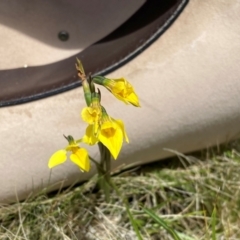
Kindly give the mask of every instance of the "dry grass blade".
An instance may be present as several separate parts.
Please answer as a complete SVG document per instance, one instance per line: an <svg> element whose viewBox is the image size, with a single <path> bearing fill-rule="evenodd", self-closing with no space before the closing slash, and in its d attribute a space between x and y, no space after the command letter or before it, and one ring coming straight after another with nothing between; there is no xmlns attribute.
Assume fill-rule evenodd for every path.
<svg viewBox="0 0 240 240"><path fill-rule="evenodd" d="M120 176L113 177L114 184L118 187L119 191L125 196L131 211L144 239L163 240L173 239L172 235L165 229L160 227L142 208L148 209L155 214L162 217L166 221L169 228L174 230L181 239L192 240L227 239L225 240L240 239L240 206L239 202L240 196L240 181L239 174L240 164L239 143L232 143L231 148L226 148L221 152L213 151L210 157L197 156L193 157L181 155L177 158L148 165L134 171L126 172ZM24 202L0 207L0 240L33 240L57 239L116 240L122 239L133 240L137 238L129 219L122 201L116 193L112 190L110 203L105 203L103 193L95 188L96 178L86 183L55 194L41 194Z"/></svg>

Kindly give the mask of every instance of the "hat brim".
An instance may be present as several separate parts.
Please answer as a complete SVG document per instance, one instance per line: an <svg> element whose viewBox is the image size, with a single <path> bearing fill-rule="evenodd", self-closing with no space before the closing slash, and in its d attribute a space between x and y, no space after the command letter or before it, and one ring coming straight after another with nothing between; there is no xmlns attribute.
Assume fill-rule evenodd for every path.
<svg viewBox="0 0 240 240"><path fill-rule="evenodd" d="M75 63L77 58L81 59L85 67L86 72L100 75L104 75L122 66L142 52L164 32L171 25L187 4L188 0L176 0L164 1L152 0L146 2L135 14L122 25L109 35L101 40L75 55L60 61L53 63L35 67L20 68L0 71L0 89L4 89L0 96L0 106L7 106L19 104L39 99L63 92L81 86L76 75Z"/></svg>

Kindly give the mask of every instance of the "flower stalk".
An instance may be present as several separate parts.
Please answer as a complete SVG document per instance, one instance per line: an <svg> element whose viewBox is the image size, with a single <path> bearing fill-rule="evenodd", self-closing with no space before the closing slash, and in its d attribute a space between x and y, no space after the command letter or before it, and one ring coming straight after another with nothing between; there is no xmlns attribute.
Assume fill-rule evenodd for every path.
<svg viewBox="0 0 240 240"><path fill-rule="evenodd" d="M119 100L126 104L130 104L136 107L140 107L139 99L133 87L125 78L111 79L101 76L90 77L91 75L86 75L83 67L81 61L77 58L76 68L83 87L84 95L86 106L82 109L81 114L82 120L88 124L84 135L80 140L75 140L71 135L65 137L69 144L66 147L55 152L49 159L48 166L50 169L64 163L67 159L70 152L69 159L76 165L77 165L81 172L89 172L91 167L90 161L96 165L98 177L98 186L104 193L105 201L109 203L111 190L115 190L117 194L122 200L126 208L127 213L138 238L138 239L142 239L138 226L130 210L128 201L121 194L119 190L113 182L111 178L111 159L117 160L121 151L124 139L129 144L129 140L122 120L112 118L101 103L101 93L99 89L96 90L95 84L103 86ZM85 148L80 147L80 143L84 143L91 146L97 144L100 152L100 158L99 162L94 159L90 156Z"/></svg>
<svg viewBox="0 0 240 240"><path fill-rule="evenodd" d="M109 150L100 142L99 141L98 145L100 153L100 163L99 165L100 169L98 171L98 176L99 176L98 180L99 188L103 190L105 197L105 201L108 202L110 201L110 180L111 174L110 176L111 170L111 155Z"/></svg>
<svg viewBox="0 0 240 240"><path fill-rule="evenodd" d="M65 137L69 143L64 149L60 149L51 156L48 165L50 169L61 164L67 160L67 154L70 153L70 160L78 166L82 172L86 172L90 171L90 159L96 166L99 177L99 186L104 192L107 203L110 199L111 179L111 157L115 160L118 158L122 148L124 140L129 144L129 140L122 120L112 118L107 112L101 102L101 92L95 85L97 84L103 86L119 100L127 104L130 104L136 107L140 106L138 97L133 87L125 78L111 79L101 76L96 76L86 75L81 61L77 59L76 67L83 89L86 106L82 109L81 114L82 120L88 124L84 135L81 139L76 140L71 136ZM80 147L80 143L84 143L90 145L90 146L98 144L100 155L100 159L99 163L92 159L85 148Z"/></svg>

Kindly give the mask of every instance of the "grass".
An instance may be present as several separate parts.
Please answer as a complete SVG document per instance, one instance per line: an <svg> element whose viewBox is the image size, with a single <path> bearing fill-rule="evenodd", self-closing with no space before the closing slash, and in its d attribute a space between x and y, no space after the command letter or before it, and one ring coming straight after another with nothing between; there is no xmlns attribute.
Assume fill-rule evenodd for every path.
<svg viewBox="0 0 240 240"><path fill-rule="evenodd" d="M126 171L113 177L114 184L118 187L120 192L125 196L143 239L163 240L180 238L184 240L219 239L229 240L240 239L240 155L238 151L240 145L237 141L219 149L215 148L186 156L181 154L174 158ZM0 240L18 240L22 239L29 240L63 239L68 240L86 239L103 240L118 240L123 239L128 240L137 239L133 227L130 223L126 210L122 201L114 191L111 192L111 198L109 203L105 202L103 194L96 187L96 177L85 183L57 193L46 194L42 193L35 197L19 203L0 207Z"/></svg>

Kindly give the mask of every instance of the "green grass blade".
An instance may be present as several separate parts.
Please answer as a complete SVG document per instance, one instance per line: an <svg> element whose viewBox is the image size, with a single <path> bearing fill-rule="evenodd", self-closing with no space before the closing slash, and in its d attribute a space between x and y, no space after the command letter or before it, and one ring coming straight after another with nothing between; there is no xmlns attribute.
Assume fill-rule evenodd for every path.
<svg viewBox="0 0 240 240"><path fill-rule="evenodd" d="M167 223L153 212L151 210L144 208L143 207L144 212L150 216L153 220L161 226L176 240L181 240L175 231L170 227L169 227Z"/></svg>

